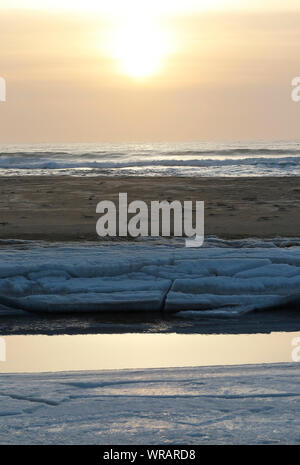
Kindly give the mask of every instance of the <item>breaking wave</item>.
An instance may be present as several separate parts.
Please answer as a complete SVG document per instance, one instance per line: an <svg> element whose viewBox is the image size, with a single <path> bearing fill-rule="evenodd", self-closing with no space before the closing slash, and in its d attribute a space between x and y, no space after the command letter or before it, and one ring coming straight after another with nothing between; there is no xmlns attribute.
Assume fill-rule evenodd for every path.
<svg viewBox="0 0 300 465"><path fill-rule="evenodd" d="M133 175L216 176L279 176L300 175L300 143L254 144L245 145L239 144L217 144L199 143L195 144L105 144L100 145L92 144L83 144L56 146L0 146L0 175L62 175L92 176L99 174Z"/></svg>

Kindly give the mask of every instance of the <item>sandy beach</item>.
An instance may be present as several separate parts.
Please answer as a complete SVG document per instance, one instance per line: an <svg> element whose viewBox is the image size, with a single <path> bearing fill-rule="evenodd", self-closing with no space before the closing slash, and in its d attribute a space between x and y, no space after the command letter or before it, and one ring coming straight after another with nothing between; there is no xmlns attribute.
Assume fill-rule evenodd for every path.
<svg viewBox="0 0 300 465"><path fill-rule="evenodd" d="M153 200L192 200L205 201L205 234L228 238L255 237L273 237L278 236L295 237L300 235L300 216L297 214L300 206L300 185L298 177L201 178L169 177L73 177L33 176L19 177L1 177L0 219L0 239L20 239L53 241L78 240L97 240L95 225L99 216L96 212L96 204L102 200L114 200L117 204L119 192L128 192L128 201L141 200L149 202Z"/></svg>

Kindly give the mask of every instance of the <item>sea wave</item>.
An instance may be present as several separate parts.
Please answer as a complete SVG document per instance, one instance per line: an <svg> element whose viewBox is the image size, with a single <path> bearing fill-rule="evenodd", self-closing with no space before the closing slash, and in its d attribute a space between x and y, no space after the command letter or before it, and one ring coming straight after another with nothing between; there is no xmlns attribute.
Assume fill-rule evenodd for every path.
<svg viewBox="0 0 300 465"><path fill-rule="evenodd" d="M62 160L50 158L47 159L38 157L32 157L25 161L23 157L13 158L0 156L0 169L9 169L13 168L24 169L50 169L85 168L101 169L106 168L116 169L121 168L146 167L158 166L167 167L177 167L181 166L194 167L203 167L245 165L257 166L261 165L270 166L298 166L300 163L300 157L292 157L270 158L265 157L257 158L249 158L235 159L231 158L221 159L204 158L200 159L195 158L187 159L181 159L177 158L169 159L151 159L115 161L96 161L88 160L83 162L81 161L62 159Z"/></svg>
<svg viewBox="0 0 300 465"><path fill-rule="evenodd" d="M114 151L104 150L96 150L80 152L47 150L41 151L36 150L32 151L0 151L0 157L22 158L41 158L50 156L53 157L69 157L73 155L82 158L101 157L139 157L155 155L159 155L163 157L174 156L189 156L214 157L247 156L254 157L261 156L265 157L272 156L295 156L300 155L300 148L231 148L225 148L209 150L196 148L198 149L186 150L182 149L172 150L156 150L154 149Z"/></svg>
<svg viewBox="0 0 300 465"><path fill-rule="evenodd" d="M91 176L99 174L134 175L217 176L279 176L300 175L300 143L246 144L233 144L194 143L194 144L81 144L54 146L50 145L28 146L0 146L0 175L68 175Z"/></svg>

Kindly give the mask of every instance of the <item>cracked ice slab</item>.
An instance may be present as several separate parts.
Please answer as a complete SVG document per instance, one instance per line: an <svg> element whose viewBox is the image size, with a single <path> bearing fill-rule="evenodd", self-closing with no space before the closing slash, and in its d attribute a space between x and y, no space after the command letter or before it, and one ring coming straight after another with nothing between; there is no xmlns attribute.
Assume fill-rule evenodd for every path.
<svg viewBox="0 0 300 465"><path fill-rule="evenodd" d="M84 293L56 295L34 295L11 300L11 304L30 312L61 313L94 312L110 312L115 311L119 312L126 311L158 311L162 309L162 305L165 294L164 290L149 290L145 291L130 291L106 293Z"/></svg>
<svg viewBox="0 0 300 465"><path fill-rule="evenodd" d="M30 245L27 249L14 250L2 248L0 260L0 305L4 306L4 315L11 308L28 311L49 312L157 311L162 310L177 312L190 310L194 311L217 310L232 312L240 312L280 305L300 290L300 246L282 247L268 241L266 248L262 247L261 241L254 247L256 241L252 240L251 247L245 247L249 243L231 248L220 246L195 249L187 249L177 244L161 245L154 245L148 242L128 244L59 245L48 247L39 247Z"/></svg>

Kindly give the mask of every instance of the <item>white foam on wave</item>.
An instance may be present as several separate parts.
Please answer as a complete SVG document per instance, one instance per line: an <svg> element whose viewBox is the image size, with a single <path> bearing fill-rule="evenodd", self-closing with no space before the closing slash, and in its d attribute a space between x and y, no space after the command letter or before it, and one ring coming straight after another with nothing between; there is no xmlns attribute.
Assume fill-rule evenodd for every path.
<svg viewBox="0 0 300 465"><path fill-rule="evenodd" d="M300 175L300 143L235 143L212 143L198 142L196 143L134 144L64 144L60 146L50 145L22 146L0 146L0 174L11 175L62 175L73 175L88 176L100 174L139 175L216 176L239 176Z"/></svg>

